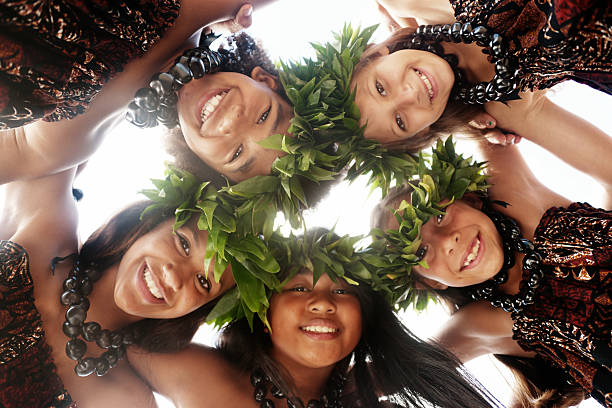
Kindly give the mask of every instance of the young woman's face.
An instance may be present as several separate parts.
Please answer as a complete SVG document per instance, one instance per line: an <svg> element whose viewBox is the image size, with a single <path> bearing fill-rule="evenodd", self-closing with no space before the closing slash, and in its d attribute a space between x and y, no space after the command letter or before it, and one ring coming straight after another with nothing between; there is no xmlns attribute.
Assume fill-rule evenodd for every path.
<svg viewBox="0 0 612 408"><path fill-rule="evenodd" d="M504 257L501 237L490 219L482 212L463 200L459 200L446 208L446 215L432 218L421 228L422 242L419 254L426 261L430 268L418 266L412 269L423 277L428 284L434 288L443 289L447 287L463 287L480 283L493 277L502 268ZM398 224L390 211L386 229L398 229Z"/></svg>
<svg viewBox="0 0 612 408"><path fill-rule="evenodd" d="M377 140L382 143L390 143L409 138L427 130L429 126L440 118L447 104L454 81L453 71L447 62L433 53L412 49L400 50L390 54L387 47L377 46L372 51L379 50L382 56L374 59L352 78L352 87L357 87L355 100L361 112L361 125L366 125L365 138Z"/></svg>
<svg viewBox="0 0 612 408"><path fill-rule="evenodd" d="M200 80L194 80L183 87L179 93L178 108L179 122L187 144L196 155L215 170L236 182L258 175L269 174L272 163L282 153L275 150L265 149L256 143L273 134L286 134L294 110L276 91L280 85L275 77L257 66L250 76L228 72L217 73Z"/></svg>
<svg viewBox="0 0 612 408"><path fill-rule="evenodd" d="M181 317L211 301L226 291L235 284L230 267L224 272L219 282L215 282L211 273L207 279L204 270L204 260L207 232L199 230L194 222L189 222L173 233L173 218L162 223L150 232L137 239L126 252L118 266L114 289L114 300L118 307L129 315L147 318L156 318L163 319Z"/></svg>
<svg viewBox="0 0 612 408"><path fill-rule="evenodd" d="M332 366L352 352L360 340L362 323L360 303L349 284L339 282L335 283L325 274L321 276L313 289L313 277L311 272L307 271L297 275L287 283L282 292L273 296L270 303L269 319L272 331L270 335L273 345L272 356L286 367L297 367L320 368Z"/></svg>

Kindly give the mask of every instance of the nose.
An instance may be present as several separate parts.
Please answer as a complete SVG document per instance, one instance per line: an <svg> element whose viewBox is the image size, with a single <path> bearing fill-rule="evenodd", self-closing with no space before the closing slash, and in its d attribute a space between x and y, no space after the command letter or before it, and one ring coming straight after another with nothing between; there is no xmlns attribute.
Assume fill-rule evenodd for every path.
<svg viewBox="0 0 612 408"><path fill-rule="evenodd" d="M454 230L452 231L445 231L441 232L442 237L440 238L441 244L441 248L445 256L449 256L458 253L457 248L461 236L460 231Z"/></svg>
<svg viewBox="0 0 612 408"><path fill-rule="evenodd" d="M336 307L335 303L331 298L329 294L325 293L312 293L308 306L309 311L313 313L322 314L332 314L336 312Z"/></svg>
<svg viewBox="0 0 612 408"><path fill-rule="evenodd" d="M218 123L217 128L219 136L230 137L237 134L237 129L245 117L243 107L239 105L233 105L224 112Z"/></svg>
<svg viewBox="0 0 612 408"><path fill-rule="evenodd" d="M413 105L418 102L418 95L414 88L407 83L402 86L397 88L399 89L395 96L395 104L398 109L407 107Z"/></svg>
<svg viewBox="0 0 612 408"><path fill-rule="evenodd" d="M168 262L162 266L162 278L165 285L175 292L179 291L183 285L183 276L185 276L185 272L183 267L178 264Z"/></svg>

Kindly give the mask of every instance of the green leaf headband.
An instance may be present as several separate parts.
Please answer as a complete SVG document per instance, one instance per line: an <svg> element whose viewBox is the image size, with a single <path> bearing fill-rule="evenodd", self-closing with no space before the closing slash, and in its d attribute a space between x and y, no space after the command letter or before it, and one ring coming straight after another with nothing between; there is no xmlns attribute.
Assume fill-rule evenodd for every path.
<svg viewBox="0 0 612 408"><path fill-rule="evenodd" d="M360 112L354 101L355 95L350 88L352 73L377 25L361 30L346 24L340 34L334 34L336 42L323 44L311 43L316 53L315 59L305 59L301 62L292 62L281 64L280 79L286 93L294 107L294 117L289 128L292 138L276 135L261 143L265 147L281 150L291 154L276 161L272 169L282 174L291 175L296 172L315 181L322 177L335 175L348 166L347 179L352 180L358 176L370 174L369 184L374 188L381 188L384 196L393 182L400 184L409 180L416 172L417 162L414 156L407 153L388 151L377 141L365 139L363 135L364 127L359 127Z"/></svg>
<svg viewBox="0 0 612 408"><path fill-rule="evenodd" d="M421 245L421 227L433 216L444 214L444 208L463 196L467 192L485 192L488 187L483 171L485 162L475 162L456 153L452 137L449 137L444 144L440 139L432 150L431 159L427 161L421 152L419 156L418 174L419 180L418 184L410 183L412 189L410 203L403 200L394 214L399 224L399 229L383 231L376 228L371 232L374 242L369 250L385 262L381 264L384 271L381 277L383 286L391 289L392 302L401 309L413 304L418 311L425 307L430 296L425 292L415 290L414 279L411 274L412 267L419 265L428 268L427 263L418 256L417 252Z"/></svg>

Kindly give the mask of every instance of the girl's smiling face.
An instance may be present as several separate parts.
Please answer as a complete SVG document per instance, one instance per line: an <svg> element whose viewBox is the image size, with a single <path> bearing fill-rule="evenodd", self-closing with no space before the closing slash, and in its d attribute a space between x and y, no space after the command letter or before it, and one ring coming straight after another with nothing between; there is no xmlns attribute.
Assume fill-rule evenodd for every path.
<svg viewBox="0 0 612 408"><path fill-rule="evenodd" d="M440 118L446 107L454 82L454 74L449 64L443 59L432 53L418 50L406 49L390 53L385 45L378 45L365 52L363 59L380 53L380 57L370 57L371 61L352 77L351 87L356 89L355 101L361 112L360 125L366 125L365 138L377 140L383 144L395 142L409 138L428 130L429 126Z"/></svg>
<svg viewBox="0 0 612 408"><path fill-rule="evenodd" d="M250 76L229 72L222 72L207 76L205 80L193 80L181 89L177 106L180 126L188 146L199 158L215 170L233 181L238 182L257 175L269 174L273 161L283 152L262 148L258 142L273 134L286 134L293 114L293 109L277 92L280 85L276 77L259 67L255 67Z"/></svg>
<svg viewBox="0 0 612 408"><path fill-rule="evenodd" d="M286 367L298 368L302 367L313 368L324 368L331 367L351 353L357 345L361 337L362 317L360 304L350 285L344 282L334 283L327 274L322 274L313 289L313 274L308 270L297 275L286 284L281 293L273 296L270 305L269 318L271 329L270 337L273 344L272 357Z"/></svg>
<svg viewBox="0 0 612 408"><path fill-rule="evenodd" d="M483 282L491 278L501 269L504 259L502 239L490 218L474 206L478 203L464 200L458 200L446 208L446 215L433 217L421 227L422 243L418 255L427 262L429 269L421 266L412 267L414 271L424 278L426 283L435 289L444 289L448 287L465 287ZM384 225L385 229L397 229L399 226L393 214L389 211ZM395 203L394 207L399 206L400 198ZM409 196L402 199L408 200Z"/></svg>
<svg viewBox="0 0 612 408"><path fill-rule="evenodd" d="M117 306L127 314L140 317L164 319L182 317L218 297L234 285L234 281L230 267L223 273L219 283L204 274L204 264L207 233L198 229L195 222L189 222L173 233L174 218L160 224L154 229L136 240L128 249L117 266L114 289L114 299Z"/></svg>

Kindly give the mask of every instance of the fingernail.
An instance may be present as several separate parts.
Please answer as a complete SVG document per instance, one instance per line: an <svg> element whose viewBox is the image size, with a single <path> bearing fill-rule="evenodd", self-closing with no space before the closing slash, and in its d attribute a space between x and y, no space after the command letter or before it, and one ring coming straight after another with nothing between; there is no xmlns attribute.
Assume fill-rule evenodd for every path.
<svg viewBox="0 0 612 408"><path fill-rule="evenodd" d="M253 10L253 6L250 4L248 4L247 9L245 14L246 16L250 16L252 14Z"/></svg>
<svg viewBox="0 0 612 408"><path fill-rule="evenodd" d="M494 127L494 122L490 120L490 121L487 122L487 126L492 127Z"/></svg>

